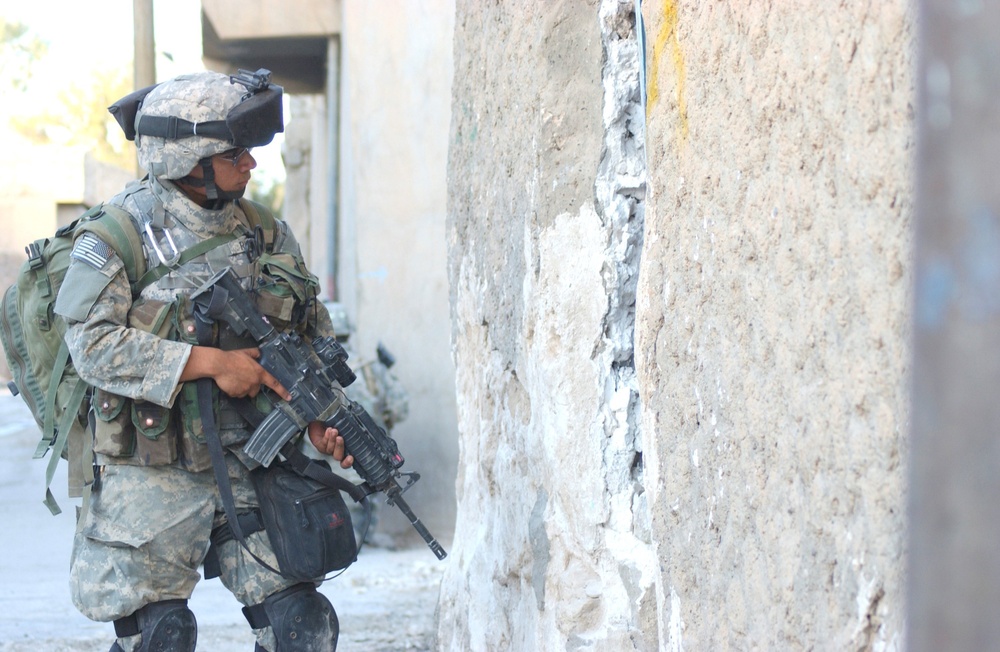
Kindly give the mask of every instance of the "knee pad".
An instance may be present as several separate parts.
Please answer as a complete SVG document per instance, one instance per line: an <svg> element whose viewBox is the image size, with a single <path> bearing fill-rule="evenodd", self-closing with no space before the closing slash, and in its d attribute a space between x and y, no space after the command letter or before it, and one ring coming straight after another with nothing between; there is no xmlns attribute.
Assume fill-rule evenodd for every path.
<svg viewBox="0 0 1000 652"><path fill-rule="evenodd" d="M146 605L131 615L115 621L116 635L121 638L141 633L141 642L138 652L151 652L161 650L169 650L173 652L195 652L197 636L197 626L194 614L187 606L187 601L178 599L158 602Z"/></svg>
<svg viewBox="0 0 1000 652"><path fill-rule="evenodd" d="M263 603L263 610L271 626L277 641L277 652L335 652L339 636L339 622L333 606L325 596L318 592L312 583L300 583L267 597Z"/></svg>

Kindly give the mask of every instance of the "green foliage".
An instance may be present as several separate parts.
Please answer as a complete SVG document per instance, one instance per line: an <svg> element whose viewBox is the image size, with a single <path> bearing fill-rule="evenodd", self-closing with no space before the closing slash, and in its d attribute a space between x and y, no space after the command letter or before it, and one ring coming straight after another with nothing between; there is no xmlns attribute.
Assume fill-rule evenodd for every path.
<svg viewBox="0 0 1000 652"><path fill-rule="evenodd" d="M31 77L33 64L45 55L49 45L32 32L28 27L20 23L12 23L0 16L0 77L16 91L23 92L27 87Z"/></svg>
<svg viewBox="0 0 1000 652"><path fill-rule="evenodd" d="M106 108L132 90L131 73L122 69L104 71L78 81L67 81L66 87L59 93L57 102L40 111L28 115L14 116L11 121L12 126L24 136L38 143L52 143L71 146L82 145L92 152L97 159L133 171L136 165L134 147L125 138L120 128Z"/></svg>

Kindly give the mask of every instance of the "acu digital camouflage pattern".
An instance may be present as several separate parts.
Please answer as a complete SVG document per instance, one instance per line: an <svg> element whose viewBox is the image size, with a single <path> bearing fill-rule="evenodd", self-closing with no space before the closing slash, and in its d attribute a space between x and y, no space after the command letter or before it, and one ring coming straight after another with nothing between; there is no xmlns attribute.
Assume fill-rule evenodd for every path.
<svg viewBox="0 0 1000 652"><path fill-rule="evenodd" d="M239 104L246 90L242 85L231 83L228 76L213 72L201 72L188 75L183 75L159 85L146 96L136 116L136 125L143 115L168 117L172 116L196 123L225 119L230 110ZM228 141L198 136L169 140L162 137L136 136L139 163L151 176L169 179L179 179L188 174L201 158L223 152L233 146Z"/></svg>
<svg viewBox="0 0 1000 652"><path fill-rule="evenodd" d="M348 390L355 385L363 384L365 388L372 398L370 405L364 405L369 412L385 429L389 430L408 416L408 395L400 382L387 366L377 359L364 360L355 370L359 379ZM359 386L358 392L362 393Z"/></svg>
<svg viewBox="0 0 1000 652"><path fill-rule="evenodd" d="M134 302L130 285L117 256L109 258L106 269L98 270L83 262L71 264L64 286L72 282L76 292L59 296L55 310L68 320L66 339L79 376L98 389L93 404L97 427L95 445L99 463L176 464L192 472L211 468L193 385L177 384L196 338L189 296L217 272L230 266L248 289L252 286L260 308L280 330L296 324L306 336L333 335L327 311L306 308L318 292L315 278L305 269L298 243L284 222L276 221L270 254L259 255L262 246L255 238L246 215L231 201L221 210L204 209L188 201L171 182L149 179L133 186L112 200L135 216L136 222L157 221L162 225L150 229L161 248L171 241L182 251L205 239L233 232L241 236L193 260L144 289ZM223 444L237 444L250 436L245 420L224 410L219 419ZM226 350L254 346L254 341L233 337L224 327L219 345ZM159 264L147 233L142 229L150 269ZM124 403L114 396L132 399Z"/></svg>
<svg viewBox="0 0 1000 652"><path fill-rule="evenodd" d="M153 236L164 241L167 230L184 244L233 231L241 236L150 285L135 302L119 258L112 255L101 269L76 260L69 271L55 309L68 320L66 339L80 377L97 388L93 402L98 434L95 441L98 463L103 465L100 487L94 492L74 540L71 581L74 602L85 616L105 622L126 616L148 603L188 597L199 578L198 570L207 552L211 530L225 520L197 411L194 384L177 382L190 354L193 332L188 295L224 265L235 268L247 287L265 288L263 302L276 320L301 318L300 330L308 337L333 334L326 310L303 311L299 301L313 292L295 237L282 225L273 241L279 266L293 270L282 276L260 263L260 248L245 214L230 201L220 210L203 209L187 200L170 181L152 178L131 186L113 200L131 213L138 227L148 221L156 225ZM254 604L293 583L265 569L245 553L237 542L228 542L218 550L223 582L243 604ZM238 509L257 505L240 445L250 434L245 421L228 422L224 409L219 415L222 443L230 447L226 455ZM263 531L247 538L255 554L277 567ZM263 648L273 651L275 642L270 627L256 633ZM118 641L127 652L137 647L138 636ZM149 263L157 266L148 236L144 236Z"/></svg>
<svg viewBox="0 0 1000 652"><path fill-rule="evenodd" d="M97 621L110 621L133 612L147 604L166 599L188 599L200 577L198 569L208 549L210 531L225 521L213 473L189 473L173 467L139 467L119 465L105 468L101 491L95 492L75 539L71 563L70 590L75 605L85 616ZM244 606L261 603L265 597L296 583L262 567L234 541L230 541L218 548L222 582ZM226 456L237 510L242 511L257 504L247 469L232 456ZM252 552L276 569L277 563L262 531L246 537ZM264 649L274 650L275 644L270 628L255 631ZM119 640L126 652L132 650L139 642L139 636Z"/></svg>
<svg viewBox="0 0 1000 652"><path fill-rule="evenodd" d="M325 303L334 333L348 354L348 364L359 378L344 390L348 398L362 405L381 427L388 431L408 416L408 395L399 380L378 357L370 358L356 354L350 341L353 330L348 314L342 303L336 302Z"/></svg>

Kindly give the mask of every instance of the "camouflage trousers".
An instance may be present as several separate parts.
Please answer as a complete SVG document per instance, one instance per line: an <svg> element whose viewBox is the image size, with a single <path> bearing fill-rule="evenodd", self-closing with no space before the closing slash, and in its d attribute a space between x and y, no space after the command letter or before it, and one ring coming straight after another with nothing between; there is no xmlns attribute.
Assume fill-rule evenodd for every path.
<svg viewBox="0 0 1000 652"><path fill-rule="evenodd" d="M92 620L105 622L128 616L147 604L168 599L188 599L200 577L198 570L208 552L211 530L226 520L212 470L194 474L175 467L147 467L127 465L108 465L102 471L100 489L92 494L85 518L78 526L72 551L70 585L72 598L79 611ZM262 567L235 541L229 541L218 549L223 584L244 605L256 605L270 595L296 583ZM247 469L231 454L226 455L237 511L258 505ZM264 531L247 536L248 547L271 567L278 567ZM270 627L255 631L259 644L267 650L274 650L276 643ZM118 640L124 652L131 652L139 645L141 634Z"/></svg>

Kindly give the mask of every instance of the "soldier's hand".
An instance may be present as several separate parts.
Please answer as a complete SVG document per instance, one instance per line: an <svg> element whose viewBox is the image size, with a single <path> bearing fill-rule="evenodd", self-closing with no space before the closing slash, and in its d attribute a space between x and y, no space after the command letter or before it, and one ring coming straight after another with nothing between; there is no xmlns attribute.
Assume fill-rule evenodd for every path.
<svg viewBox="0 0 1000 652"><path fill-rule="evenodd" d="M322 422L317 421L309 423L308 435L313 446L321 453L332 456L336 460L340 462L340 466L345 469L353 466L353 457L346 454L344 441L336 429L324 426Z"/></svg>
<svg viewBox="0 0 1000 652"><path fill-rule="evenodd" d="M257 348L228 351L223 351L215 348L195 346L183 371L180 380L185 381L208 377L212 378L225 394L237 398L246 396L255 397L263 386L269 387L285 400L290 400L290 395L280 382L262 367L257 361L261 355Z"/></svg>

